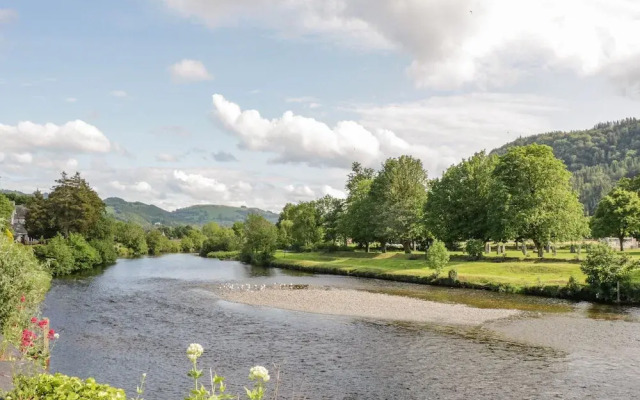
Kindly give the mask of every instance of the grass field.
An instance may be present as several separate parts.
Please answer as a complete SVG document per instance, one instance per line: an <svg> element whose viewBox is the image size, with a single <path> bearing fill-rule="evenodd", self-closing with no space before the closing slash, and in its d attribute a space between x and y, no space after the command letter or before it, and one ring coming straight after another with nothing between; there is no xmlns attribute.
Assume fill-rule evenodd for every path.
<svg viewBox="0 0 640 400"><path fill-rule="evenodd" d="M491 256L478 261L452 260L439 276L446 277L450 269L456 269L459 281L477 285L506 284L516 288L546 285L551 286L565 286L572 275L578 283L585 284L585 275L581 272L579 262L574 261L575 255L566 250L558 253L554 260L540 260L533 255L527 259L519 251L521 260L501 261L502 256L497 257ZM350 252L324 253L286 253L279 251L276 255L275 265L295 265L299 267L333 269L336 273L377 274L422 277L432 276L434 271L426 266L423 253L415 253L411 255L396 252L380 253ZM640 256L640 250L627 252L635 258ZM508 252L507 257L517 257L517 251ZM640 282L640 271L635 275L634 280ZM463 255L453 251L451 255ZM583 251L582 258L587 255Z"/></svg>

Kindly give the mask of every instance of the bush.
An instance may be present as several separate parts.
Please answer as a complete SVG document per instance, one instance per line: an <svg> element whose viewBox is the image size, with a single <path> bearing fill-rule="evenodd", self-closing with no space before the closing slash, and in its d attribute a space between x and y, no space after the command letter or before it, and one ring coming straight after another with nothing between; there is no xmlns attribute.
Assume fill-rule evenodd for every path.
<svg viewBox="0 0 640 400"><path fill-rule="evenodd" d="M17 314L21 307L24 314L35 314L38 304L43 300L51 281L51 277L44 266L35 258L30 248L11 242L0 234L0 327L4 328L6 320ZM21 300L24 295L24 301Z"/></svg>
<svg viewBox="0 0 640 400"><path fill-rule="evenodd" d="M109 239L95 240L95 239L88 242L92 247L97 250L101 258L101 265L109 265L113 264L117 261L118 253L116 250L116 245L114 241Z"/></svg>
<svg viewBox="0 0 640 400"><path fill-rule="evenodd" d="M70 248L71 248L74 259L75 271L90 270L102 264L102 259L99 252L94 248L79 234L75 234L71 233L67 241Z"/></svg>
<svg viewBox="0 0 640 400"><path fill-rule="evenodd" d="M448 273L448 277L451 282L454 283L458 280L458 273L456 269L450 269Z"/></svg>
<svg viewBox="0 0 640 400"><path fill-rule="evenodd" d="M438 240L434 240L434 241L429 248L426 254L426 258L428 267L435 270L438 275L442 271L449 261L449 256L448 252L444 243Z"/></svg>
<svg viewBox="0 0 640 400"><path fill-rule="evenodd" d="M477 260L481 258L484 252L485 247L485 243L481 240L476 239L472 239L467 241L465 247L465 252L473 259Z"/></svg>
<svg viewBox="0 0 640 400"><path fill-rule="evenodd" d="M212 258L222 260L238 260L240 257L240 251L218 251L216 252L211 252L206 255L207 258Z"/></svg>
<svg viewBox="0 0 640 400"><path fill-rule="evenodd" d="M622 293L618 293L618 285L625 287L631 278L631 272L638 267L638 263L632 260L626 255L619 255L609 246L605 244L599 244L590 247L586 259L581 265L581 270L587 276L586 281L595 290L598 297L604 300L620 299Z"/></svg>
<svg viewBox="0 0 640 400"><path fill-rule="evenodd" d="M13 379L14 389L5 395L5 400L33 400L37 399L58 400L126 400L125 391L105 384L98 384L92 377L84 381L76 377L71 377L57 373L55 375L41 374L30 377L19 375Z"/></svg>
<svg viewBox="0 0 640 400"><path fill-rule="evenodd" d="M60 234L49 240L47 244L35 247L35 253L38 258L43 261L46 262L50 271L53 276L61 276L71 274L75 269L75 260L73 252L65 240Z"/></svg>

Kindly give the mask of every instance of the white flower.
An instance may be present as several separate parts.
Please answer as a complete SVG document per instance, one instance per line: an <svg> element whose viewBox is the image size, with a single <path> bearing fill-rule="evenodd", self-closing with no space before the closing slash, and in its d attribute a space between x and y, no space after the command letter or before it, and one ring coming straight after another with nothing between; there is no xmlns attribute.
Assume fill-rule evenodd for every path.
<svg viewBox="0 0 640 400"><path fill-rule="evenodd" d="M189 359L193 362L202 355L203 351L203 347L199 344L195 343L193 343L188 346L187 351L187 355Z"/></svg>
<svg viewBox="0 0 640 400"><path fill-rule="evenodd" d="M268 371L265 367L261 366L255 366L250 369L249 379L252 380L262 380L263 382L267 382L271 379L270 378Z"/></svg>
<svg viewBox="0 0 640 400"><path fill-rule="evenodd" d="M55 340L59 339L60 335L57 333L54 334L54 339L57 339Z"/></svg>

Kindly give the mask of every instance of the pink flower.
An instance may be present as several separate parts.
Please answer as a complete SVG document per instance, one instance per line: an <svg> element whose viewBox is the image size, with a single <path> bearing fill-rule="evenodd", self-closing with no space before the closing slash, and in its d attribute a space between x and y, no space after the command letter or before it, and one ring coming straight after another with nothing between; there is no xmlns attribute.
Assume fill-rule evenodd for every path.
<svg viewBox="0 0 640 400"><path fill-rule="evenodd" d="M48 325L49 321L46 319L42 319L42 320L38 322L38 326L42 328L43 328Z"/></svg>
<svg viewBox="0 0 640 400"><path fill-rule="evenodd" d="M48 337L51 341L52 340L55 338L55 331L52 329L50 329L48 333Z"/></svg>
<svg viewBox="0 0 640 400"><path fill-rule="evenodd" d="M37 324L38 323L38 319L36 317L32 317L31 320L31 321L33 324Z"/></svg>
<svg viewBox="0 0 640 400"><path fill-rule="evenodd" d="M25 296L23 294L20 299L20 302L24 303L26 300Z"/></svg>

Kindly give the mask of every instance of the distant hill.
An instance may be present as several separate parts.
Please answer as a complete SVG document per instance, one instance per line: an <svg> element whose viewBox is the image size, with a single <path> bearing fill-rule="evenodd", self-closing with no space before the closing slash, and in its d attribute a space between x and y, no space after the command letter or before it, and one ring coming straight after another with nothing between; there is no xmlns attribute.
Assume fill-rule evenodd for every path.
<svg viewBox="0 0 640 400"><path fill-rule="evenodd" d="M253 213L261 215L273 223L277 222L278 218L278 214L256 208L237 207L218 205L197 205L176 210L172 212L167 211L156 206L138 202L129 202L119 198L112 197L104 200L107 207L107 213L113 215L116 219L133 222L145 226L150 226L156 223L167 225L203 225L209 222L215 222L221 225L229 226L238 221L244 221L249 214Z"/></svg>
<svg viewBox="0 0 640 400"><path fill-rule="evenodd" d="M600 199L607 194L619 179L623 177L632 177L640 174L640 119L631 118L620 121L603 123L598 124L591 129L579 131L561 132L553 132L520 138L491 152L497 154L504 154L510 147L528 145L534 143L548 145L553 148L554 155L565 162L568 168L573 174L573 186L578 192L581 200L589 214L593 213Z"/></svg>

